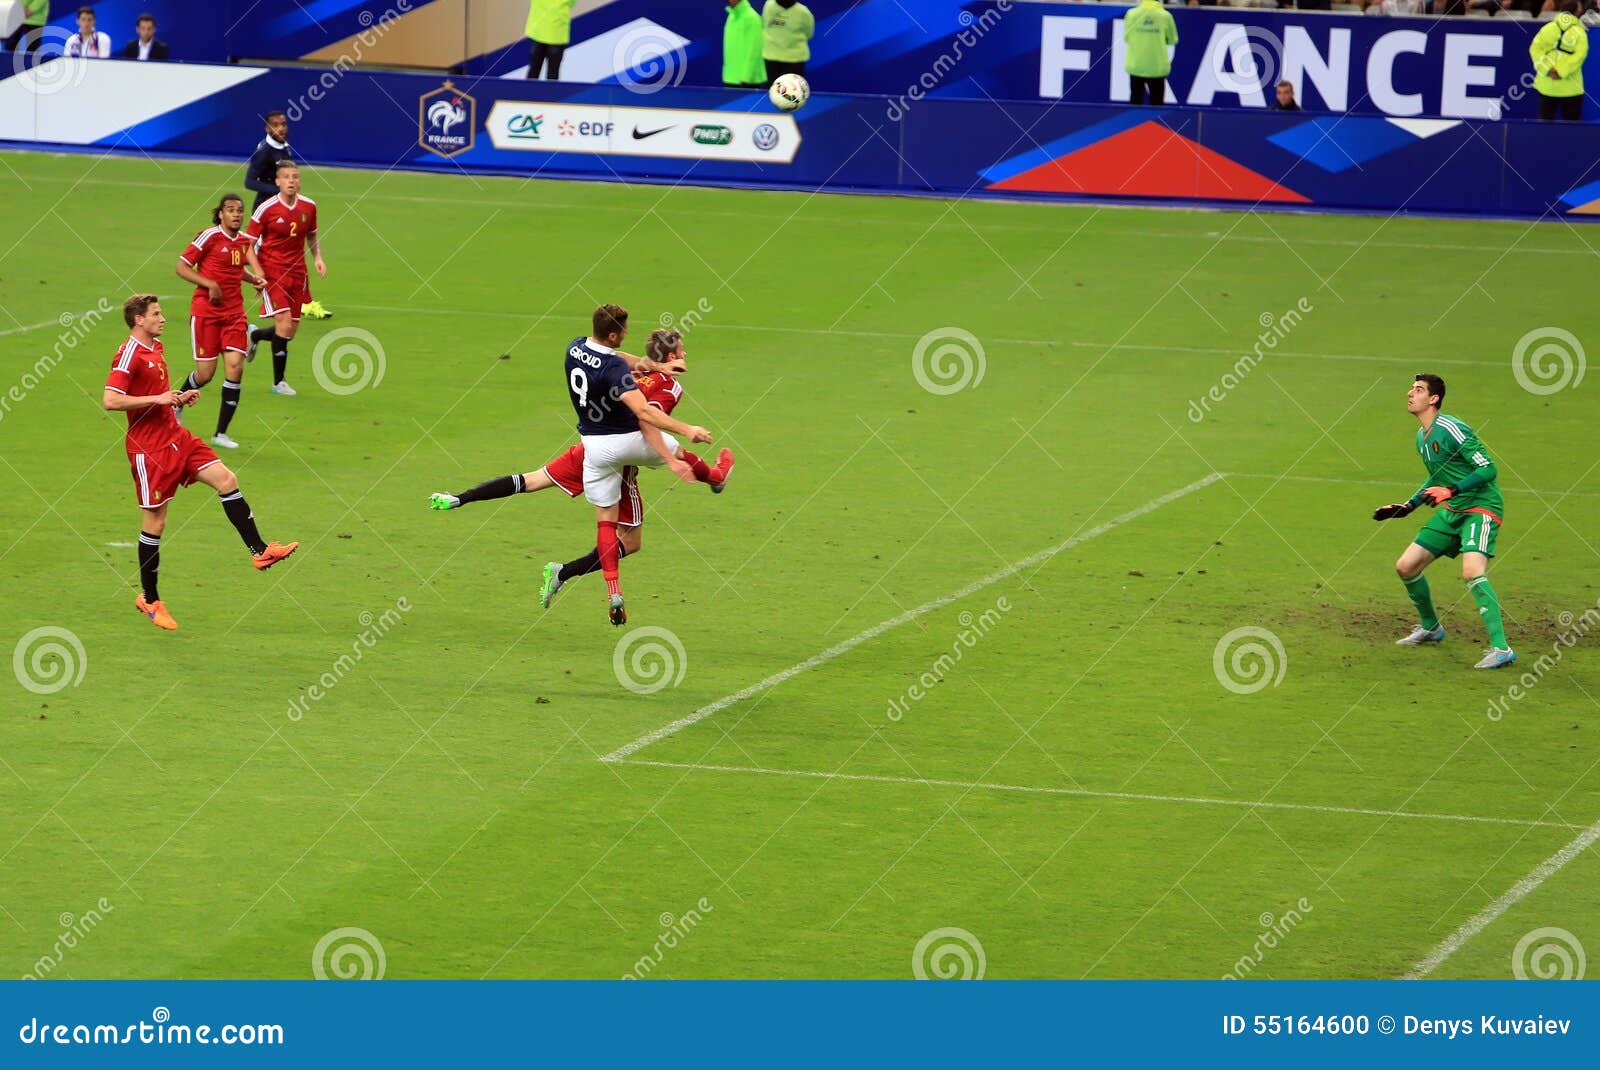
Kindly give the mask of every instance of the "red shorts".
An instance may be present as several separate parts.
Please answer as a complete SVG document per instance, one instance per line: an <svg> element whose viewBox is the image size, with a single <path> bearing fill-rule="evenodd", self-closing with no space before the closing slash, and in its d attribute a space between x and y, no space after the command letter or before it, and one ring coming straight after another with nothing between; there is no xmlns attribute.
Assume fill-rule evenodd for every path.
<svg viewBox="0 0 1600 1070"><path fill-rule="evenodd" d="M223 350L244 353L248 351L248 322L242 307L235 312L202 314L191 308L191 336L194 358L198 361L215 361Z"/></svg>
<svg viewBox="0 0 1600 1070"><path fill-rule="evenodd" d="M269 277L268 285L261 291L262 305L261 317L271 317L282 311L290 312L294 320L300 320L302 306L312 300L308 275L301 273Z"/></svg>
<svg viewBox="0 0 1600 1070"><path fill-rule="evenodd" d="M583 467L585 452L583 445L579 443L571 446L543 467L543 471L557 486L571 497L576 497L583 492ZM630 527L641 525L644 515L644 510L637 484L638 469L634 466L628 466L623 469L622 493L619 505L619 524Z"/></svg>
<svg viewBox="0 0 1600 1070"><path fill-rule="evenodd" d="M171 500L179 487L194 484L201 470L220 462L218 457L205 441L183 429L170 444L152 452L136 452L130 447L128 454L138 503L143 508L153 508L165 505Z"/></svg>

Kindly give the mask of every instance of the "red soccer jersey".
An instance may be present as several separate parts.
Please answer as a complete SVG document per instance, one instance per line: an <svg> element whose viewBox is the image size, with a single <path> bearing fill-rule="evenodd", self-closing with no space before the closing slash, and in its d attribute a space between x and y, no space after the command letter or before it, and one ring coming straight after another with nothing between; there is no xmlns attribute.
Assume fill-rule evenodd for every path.
<svg viewBox="0 0 1600 1070"><path fill-rule="evenodd" d="M207 288L196 286L191 305L191 315L236 318L243 313L243 300L240 288L247 263L246 252L254 241L242 231L230 238L221 226L214 226L202 232L188 245L180 256L183 261L202 275L218 283L222 290L223 298L221 304L211 304Z"/></svg>
<svg viewBox="0 0 1600 1070"><path fill-rule="evenodd" d="M130 336L118 351L105 388L130 396L150 396L164 393L170 389L168 371L159 339L149 347ZM174 409L169 406L159 405L127 412L126 446L129 453L151 453L166 447L179 436L181 428Z"/></svg>
<svg viewBox="0 0 1600 1070"><path fill-rule="evenodd" d="M292 207L285 205L278 194L260 203L244 233L253 240L259 239L258 257L266 276L273 279L285 276L302 278L306 273L305 247L306 238L317 230L317 212L315 202L301 195Z"/></svg>
<svg viewBox="0 0 1600 1070"><path fill-rule="evenodd" d="M636 384L645 397L646 402L662 410L665 414L670 415L677 403L682 397L683 389L674 376L661 373L647 373L635 376Z"/></svg>

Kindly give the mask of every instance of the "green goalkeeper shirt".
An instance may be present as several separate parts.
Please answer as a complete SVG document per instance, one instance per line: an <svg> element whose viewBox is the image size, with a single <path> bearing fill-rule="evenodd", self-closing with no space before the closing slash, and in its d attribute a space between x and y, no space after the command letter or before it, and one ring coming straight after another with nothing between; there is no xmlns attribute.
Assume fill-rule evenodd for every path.
<svg viewBox="0 0 1600 1070"><path fill-rule="evenodd" d="M1428 472L1427 479L1409 501L1413 504L1421 503L1423 490L1430 486L1457 487L1456 493L1443 507L1455 512L1484 511L1503 522L1503 499L1497 484L1497 469L1473 430L1460 420L1440 413L1435 418L1431 428L1425 431L1419 427L1416 438L1416 448Z"/></svg>

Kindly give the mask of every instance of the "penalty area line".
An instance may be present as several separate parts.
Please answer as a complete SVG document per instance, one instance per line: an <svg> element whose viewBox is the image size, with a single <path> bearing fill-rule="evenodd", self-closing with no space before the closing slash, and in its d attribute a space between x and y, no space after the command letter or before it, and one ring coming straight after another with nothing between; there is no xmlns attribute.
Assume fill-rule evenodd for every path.
<svg viewBox="0 0 1600 1070"><path fill-rule="evenodd" d="M1513 906L1525 898L1600 839L1600 820L1582 831L1572 840L1542 862L1503 894L1465 922L1412 967L1402 980L1419 980L1429 975Z"/></svg>
<svg viewBox="0 0 1600 1070"><path fill-rule="evenodd" d="M701 707L681 718L645 734L600 758L601 762L616 763L729 707L781 684L796 676L831 661L892 630L1028 569L1225 478L1226 473L1215 473L1156 498L1082 533L1020 560L951 592L870 627L807 659L734 693Z"/></svg>
<svg viewBox="0 0 1600 1070"><path fill-rule="evenodd" d="M700 771L872 783L919 785L975 790L1138 802L1218 806L1341 814L1392 819L1408 819L1571 829L1579 827L1568 823L1525 819L1282 802L1259 801L1035 786L870 774L853 774L641 759L627 759L612 763ZM1584 835L1596 834L1600 829L1599 825L1587 829Z"/></svg>

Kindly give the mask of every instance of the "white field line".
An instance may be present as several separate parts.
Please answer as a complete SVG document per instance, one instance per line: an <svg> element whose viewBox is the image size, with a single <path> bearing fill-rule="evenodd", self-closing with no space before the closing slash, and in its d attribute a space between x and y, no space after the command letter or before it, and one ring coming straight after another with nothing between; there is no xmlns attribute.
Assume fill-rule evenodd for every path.
<svg viewBox="0 0 1600 1070"><path fill-rule="evenodd" d="M1566 823L1523 819L1280 802L1275 802L1017 785L887 775L853 774L635 759L627 759L614 763L676 769L873 783L910 784L984 791L1008 792L1111 800L1268 809L1408 819L1571 829L1580 827ZM1600 834L1600 825L1587 831L1583 835ZM1564 850L1579 851L1576 840Z"/></svg>
<svg viewBox="0 0 1600 1070"><path fill-rule="evenodd" d="M22 334L47 327L54 327L63 328L69 325L62 324L58 319L47 320L38 323L0 330L0 337L5 337Z"/></svg>
<svg viewBox="0 0 1600 1070"><path fill-rule="evenodd" d="M1414 480L1381 480L1332 477L1284 475L1264 473L1228 472L1228 478L1253 479L1263 479L1338 484L1383 486L1391 489L1414 485ZM1553 498L1578 497L1600 497L1600 492L1541 490L1524 486L1497 481L1502 490L1529 493L1539 496Z"/></svg>
<svg viewBox="0 0 1600 1070"><path fill-rule="evenodd" d="M1548 879L1600 839L1600 820L1582 830L1579 835L1537 866L1506 892L1464 923L1415 965L1402 979L1417 980L1426 977L1513 906L1533 892Z"/></svg>
<svg viewBox="0 0 1600 1070"><path fill-rule="evenodd" d="M1242 356L1249 348L1245 343L1235 347L1207 347L1122 343L1110 344L1094 341L996 337L985 341L1012 346L1064 346L1102 351L1121 350L1211 355ZM1344 354L1273 350L1272 356L1311 360L1393 363L1407 364L1422 359L1440 365L1504 367L1507 361L1422 358L1400 355ZM922 335L896 332L857 331L814 327L792 327L715 322L711 324L718 330L807 335L820 335L891 340L918 340ZM392 306L351 304L343 306L358 311L370 311L391 314L412 314L436 316L447 311L449 315L516 319L523 322L537 322L544 319L571 319L566 314L535 317L513 311L437 309L417 305Z"/></svg>
<svg viewBox="0 0 1600 1070"><path fill-rule="evenodd" d="M1033 554L951 592L875 625L797 664L767 677L759 682L702 707L601 757L602 762L617 762L718 712L832 660L883 634L1023 571L1045 562L1057 555L1225 478L1223 473L1213 473L1186 486L1170 492L1054 546Z"/></svg>

